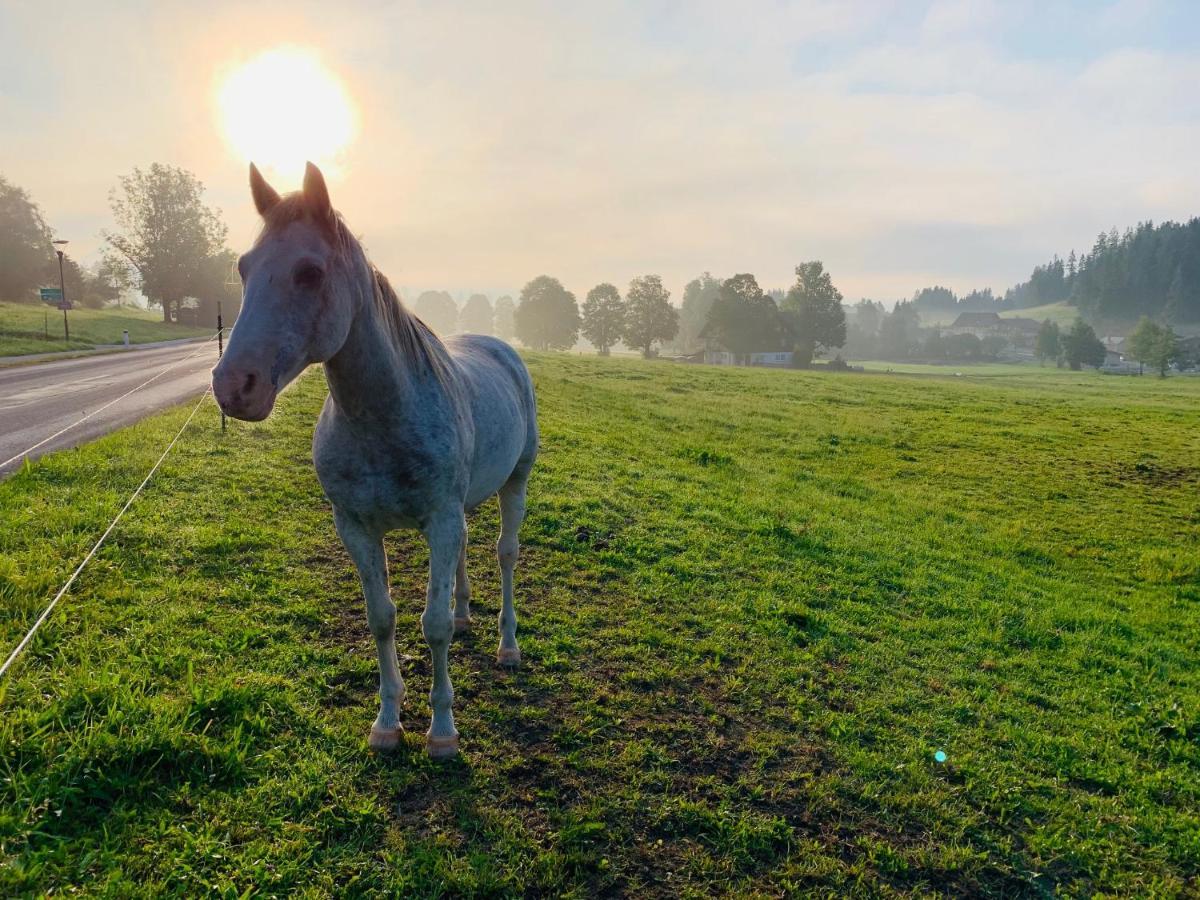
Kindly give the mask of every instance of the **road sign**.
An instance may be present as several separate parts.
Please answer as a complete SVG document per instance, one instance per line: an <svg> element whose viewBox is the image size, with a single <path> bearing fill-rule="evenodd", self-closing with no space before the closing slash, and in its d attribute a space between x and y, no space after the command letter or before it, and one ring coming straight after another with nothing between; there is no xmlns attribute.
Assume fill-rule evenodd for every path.
<svg viewBox="0 0 1200 900"><path fill-rule="evenodd" d="M40 288L40 294L41 300L46 303L54 304L61 303L63 299L62 289L58 288Z"/></svg>

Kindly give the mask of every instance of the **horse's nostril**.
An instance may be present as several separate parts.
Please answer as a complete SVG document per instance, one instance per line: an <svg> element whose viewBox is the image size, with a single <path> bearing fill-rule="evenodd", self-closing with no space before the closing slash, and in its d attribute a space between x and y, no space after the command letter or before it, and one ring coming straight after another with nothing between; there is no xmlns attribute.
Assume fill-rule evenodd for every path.
<svg viewBox="0 0 1200 900"><path fill-rule="evenodd" d="M254 373L247 373L242 390L243 393L248 394L252 391L256 382L257 378Z"/></svg>

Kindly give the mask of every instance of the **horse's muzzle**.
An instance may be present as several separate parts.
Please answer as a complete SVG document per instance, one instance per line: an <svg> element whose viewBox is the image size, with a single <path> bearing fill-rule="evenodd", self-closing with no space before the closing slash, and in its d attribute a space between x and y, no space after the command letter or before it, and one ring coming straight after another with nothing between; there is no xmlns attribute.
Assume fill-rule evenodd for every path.
<svg viewBox="0 0 1200 900"><path fill-rule="evenodd" d="M213 371L212 384L214 395L222 411L234 418L249 421L262 421L272 412L276 395L274 386L264 373L243 370L219 364Z"/></svg>

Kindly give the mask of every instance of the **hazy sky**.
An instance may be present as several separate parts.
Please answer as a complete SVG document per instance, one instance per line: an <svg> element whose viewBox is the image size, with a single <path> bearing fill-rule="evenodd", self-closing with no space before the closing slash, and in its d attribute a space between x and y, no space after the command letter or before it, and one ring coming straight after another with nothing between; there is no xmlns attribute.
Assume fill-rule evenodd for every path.
<svg viewBox="0 0 1200 900"><path fill-rule="evenodd" d="M355 105L356 133L330 172L332 197L382 269L406 290L512 291L542 272L557 276L580 297L602 279L624 287L635 274L660 273L678 301L684 282L699 273L754 272L765 287L787 286L796 261L822 258L847 297L894 299L927 284L1004 289L1053 253L1088 247L1100 229L1200 214L1200 3L1145 0L1098 2L807 0L803 2L355 3L228 4L0 2L0 173L30 191L52 225L84 260L93 258L109 220L107 194L121 173L161 160L196 172L228 222L234 248L242 250L256 227L243 160L227 141L217 98L223 78L255 55L281 45L310 48L342 83Z"/></svg>

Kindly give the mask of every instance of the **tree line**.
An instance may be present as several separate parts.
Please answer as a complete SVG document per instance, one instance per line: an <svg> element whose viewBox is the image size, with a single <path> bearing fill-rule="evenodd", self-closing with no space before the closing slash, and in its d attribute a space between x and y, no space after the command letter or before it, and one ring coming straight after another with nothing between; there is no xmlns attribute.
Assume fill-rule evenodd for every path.
<svg viewBox="0 0 1200 900"><path fill-rule="evenodd" d="M975 290L961 297L945 287L937 286L917 290L911 299L919 312L1001 311L1022 309L1065 301L1078 308L1082 316L1093 321L1131 322L1145 316L1165 324L1200 323L1200 218L1193 218L1184 223L1168 222L1157 225L1146 221L1121 233L1115 229L1099 234L1090 250L1078 255L1073 249L1065 260L1057 256L1034 268L1029 278L996 297L990 289Z"/></svg>
<svg viewBox="0 0 1200 900"><path fill-rule="evenodd" d="M62 271L68 301L97 308L118 299L125 292L134 288L163 310L164 322L176 322L190 300L196 308L198 321L215 322L217 302L223 302L232 321L241 296L235 269L236 254L226 246L227 231L218 211L204 204L204 187L189 171L157 163L120 178L108 197L115 227L102 232L106 247L101 261L86 270L65 252ZM39 287L58 285L57 257L52 242L53 234L29 193L0 177L0 299L35 303Z"/></svg>
<svg viewBox="0 0 1200 900"><path fill-rule="evenodd" d="M581 335L605 356L619 343L650 358L666 346L686 354L707 346L718 347L741 357L755 352L792 351L795 365L806 366L823 352L843 345L847 333L841 295L820 261L804 262L795 268L796 281L788 291L765 291L750 272L719 279L706 272L686 285L680 308L674 306L660 276L652 274L632 278L624 294L612 283L602 282L588 291L582 307L558 279L543 274L523 287L515 313L515 335L522 343L535 349L569 349Z"/></svg>

